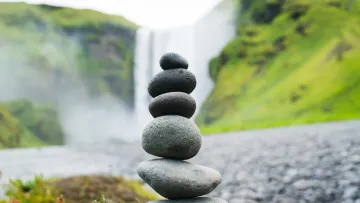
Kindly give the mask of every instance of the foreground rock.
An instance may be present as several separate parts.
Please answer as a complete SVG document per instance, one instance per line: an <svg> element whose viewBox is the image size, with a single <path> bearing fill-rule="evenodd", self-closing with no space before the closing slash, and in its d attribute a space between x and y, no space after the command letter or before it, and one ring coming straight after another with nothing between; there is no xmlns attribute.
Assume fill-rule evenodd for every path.
<svg viewBox="0 0 360 203"><path fill-rule="evenodd" d="M148 202L149 203L227 203L226 201L218 198L204 197L200 197L196 198L189 199L171 200L160 200Z"/></svg>
<svg viewBox="0 0 360 203"><path fill-rule="evenodd" d="M220 173L213 169L199 165L190 163L185 161L165 159L155 159L153 160L145 161L139 164L137 171L140 177L147 183L157 192L161 195L169 199L190 198L206 195L215 189L221 183L221 177Z"/></svg>
<svg viewBox="0 0 360 203"><path fill-rule="evenodd" d="M161 157L170 158L183 159L181 160L189 159L195 156L199 151L201 147L202 140L201 139L200 131L193 121L181 116L171 115L167 116L162 116L155 119L146 126L143 132L142 139L142 146L145 151L152 155Z"/></svg>

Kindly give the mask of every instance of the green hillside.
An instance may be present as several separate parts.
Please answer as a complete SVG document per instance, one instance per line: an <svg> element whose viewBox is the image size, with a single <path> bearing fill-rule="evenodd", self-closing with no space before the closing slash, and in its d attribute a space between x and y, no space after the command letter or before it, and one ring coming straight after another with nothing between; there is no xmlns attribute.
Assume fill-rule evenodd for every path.
<svg viewBox="0 0 360 203"><path fill-rule="evenodd" d="M2 62L0 66L1 71L16 67L17 79L21 78L28 90L36 100L52 102L56 99L56 93L78 86L84 85L87 92L92 96L107 94L113 95L124 101L131 108L133 104L133 53L135 42L136 25L119 16L113 16L90 10L82 10L42 5L33 5L22 3L8 3L0 2L0 58Z"/></svg>
<svg viewBox="0 0 360 203"><path fill-rule="evenodd" d="M28 100L22 99L17 100L13 100L10 102L4 103L3 106L11 115L15 119L16 119L21 126L21 128L26 129L22 132L28 132L38 139L47 144L57 145L64 144L65 139L63 131L59 121L59 117L57 111L53 108L47 105L35 105ZM21 135L19 139L22 139Z"/></svg>
<svg viewBox="0 0 360 203"><path fill-rule="evenodd" d="M7 104L0 104L0 120L1 118L0 127L0 149L5 148L31 147L43 146L48 144L35 135L35 131L33 132L28 128L26 123L21 122L20 118L16 117L10 110L14 110L16 109L9 106L14 104L9 103ZM35 121L34 116L29 114L28 122ZM39 119L40 122L45 120ZM41 127L36 129L41 130ZM63 136L59 137L63 139ZM22 110L25 108L21 108ZM22 111L18 111L19 113ZM49 117L46 118L49 119Z"/></svg>
<svg viewBox="0 0 360 203"><path fill-rule="evenodd" d="M27 147L41 146L51 144L64 144L64 135L58 119L57 108L66 97L83 94L89 97L96 97L100 95L111 95L122 101L131 108L134 102L133 59L133 53L135 42L136 25L119 16L113 16L90 10L81 10L43 5L32 5L24 3L10 3L0 2L0 78L2 82L0 98L0 143L0 148Z"/></svg>
<svg viewBox="0 0 360 203"><path fill-rule="evenodd" d="M215 83L215 86L196 119L203 133L210 133L255 128L261 128L318 122L356 119L360 117L360 1L348 0L242 0L239 4L239 25L238 34L223 50L219 56L210 61L210 74Z"/></svg>

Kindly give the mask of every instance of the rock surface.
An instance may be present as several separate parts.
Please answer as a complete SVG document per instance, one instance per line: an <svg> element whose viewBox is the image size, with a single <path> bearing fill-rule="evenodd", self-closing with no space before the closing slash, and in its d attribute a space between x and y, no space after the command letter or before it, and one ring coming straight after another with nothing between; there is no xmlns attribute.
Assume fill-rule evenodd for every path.
<svg viewBox="0 0 360 203"><path fill-rule="evenodd" d="M176 53L167 53L163 55L160 60L160 65L163 70L174 69L180 68L181 69L188 69L189 64L188 63L186 59L180 55Z"/></svg>
<svg viewBox="0 0 360 203"><path fill-rule="evenodd" d="M158 193L162 196L168 199L172 199L191 198L206 195L215 189L221 183L221 177L220 173L213 169L203 166L184 161L168 159L155 159L142 162L138 165L137 171L140 177Z"/></svg>
<svg viewBox="0 0 360 203"><path fill-rule="evenodd" d="M150 203L227 203L226 201L218 198L206 197L200 197L196 198L189 199L171 200L162 200L147 202Z"/></svg>
<svg viewBox="0 0 360 203"><path fill-rule="evenodd" d="M169 92L171 93L166 93L158 96L154 98L151 102L149 106L149 110L152 116L155 118L166 115L179 115L187 118L191 118L195 112L196 110L196 103L194 99L191 95L185 93L179 92Z"/></svg>
<svg viewBox="0 0 360 203"><path fill-rule="evenodd" d="M182 159L182 160L189 159L195 156L199 151L201 147L202 141L200 131L193 121L181 116L169 115L171 116L163 116L156 118L149 123L144 129L142 137L142 146L145 151L150 154L161 157L169 158Z"/></svg>
<svg viewBox="0 0 360 203"><path fill-rule="evenodd" d="M153 77L148 86L148 91L150 95L154 98L162 94L170 92L182 92L190 94L195 88L197 83L196 79L194 74L189 71L185 69L169 69L171 70L166 70L159 73Z"/></svg>
<svg viewBox="0 0 360 203"><path fill-rule="evenodd" d="M310 125L227 133L216 136L204 136L202 149L192 161L219 170L222 175L222 182L209 196L221 197L231 203L360 203L359 189L360 183L360 121L348 121L346 122L335 122ZM28 180L41 173L46 177L94 174L124 175L130 178L139 178L134 168L141 162L154 157L149 155L143 151L139 143L112 142L97 143L80 146L61 146L41 148L0 150L0 161L0 169L2 173L0 179L1 184L8 183L9 178L20 178L24 180ZM315 181L321 184L310 184L308 189L303 190L294 184L299 180Z"/></svg>

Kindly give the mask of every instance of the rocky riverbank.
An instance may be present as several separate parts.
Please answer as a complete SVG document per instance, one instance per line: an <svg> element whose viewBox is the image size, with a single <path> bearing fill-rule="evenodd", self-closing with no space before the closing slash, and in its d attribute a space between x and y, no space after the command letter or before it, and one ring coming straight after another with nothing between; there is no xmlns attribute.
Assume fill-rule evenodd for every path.
<svg viewBox="0 0 360 203"><path fill-rule="evenodd" d="M263 203L267 202L286 203L360 203L360 121L351 121L303 126L241 132L225 134L216 136L208 136L203 138L203 146L198 156L190 161L205 165L220 171L223 177L222 183L209 195L223 198L232 203ZM30 179L33 175L41 173L45 176L68 176L80 174L118 174L137 178L136 167L139 163L152 157L144 152L139 143L125 144L112 142L114 144L99 144L91 146L55 147L36 149L2 150L0 154L2 176L0 183L6 183L9 178L16 178Z"/></svg>

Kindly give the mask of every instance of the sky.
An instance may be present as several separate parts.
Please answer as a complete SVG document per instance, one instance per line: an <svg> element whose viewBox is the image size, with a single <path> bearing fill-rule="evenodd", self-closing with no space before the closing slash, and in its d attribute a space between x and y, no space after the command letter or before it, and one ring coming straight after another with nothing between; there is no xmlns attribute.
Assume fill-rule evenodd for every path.
<svg viewBox="0 0 360 203"><path fill-rule="evenodd" d="M104 13L124 16L124 17L141 26L155 28L165 28L192 24L198 19L220 0L22 0L22 2L37 4L46 4L76 8L97 10ZM16 0L8 0L5 2L20 2Z"/></svg>

